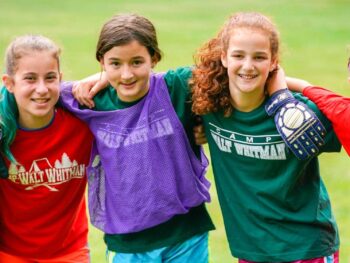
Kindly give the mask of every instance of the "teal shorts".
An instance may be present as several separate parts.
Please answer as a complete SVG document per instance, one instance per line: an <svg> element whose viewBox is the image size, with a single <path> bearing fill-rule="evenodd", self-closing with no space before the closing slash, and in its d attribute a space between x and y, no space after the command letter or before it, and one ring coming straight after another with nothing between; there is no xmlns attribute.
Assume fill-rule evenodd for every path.
<svg viewBox="0 0 350 263"><path fill-rule="evenodd" d="M173 246L165 247L142 253L118 253L108 250L106 255L108 263L141 263L145 262L150 263L194 263L192 262L201 263L208 263L208 231L204 234L197 235L181 243L177 244Z"/></svg>

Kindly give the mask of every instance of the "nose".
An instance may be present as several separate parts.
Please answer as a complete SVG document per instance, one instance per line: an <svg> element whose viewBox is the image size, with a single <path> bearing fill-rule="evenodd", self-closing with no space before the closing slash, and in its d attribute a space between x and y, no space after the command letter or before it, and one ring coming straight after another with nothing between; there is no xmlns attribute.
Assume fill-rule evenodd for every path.
<svg viewBox="0 0 350 263"><path fill-rule="evenodd" d="M121 79L126 80L131 79L133 77L133 73L131 68L127 65L126 65L122 67L121 75Z"/></svg>
<svg viewBox="0 0 350 263"><path fill-rule="evenodd" d="M253 70L254 68L254 64L252 59L250 58L246 58L243 63L243 69L248 70Z"/></svg>
<svg viewBox="0 0 350 263"><path fill-rule="evenodd" d="M48 90L48 88L44 80L38 80L38 82L36 88L36 92L40 94L46 93Z"/></svg>

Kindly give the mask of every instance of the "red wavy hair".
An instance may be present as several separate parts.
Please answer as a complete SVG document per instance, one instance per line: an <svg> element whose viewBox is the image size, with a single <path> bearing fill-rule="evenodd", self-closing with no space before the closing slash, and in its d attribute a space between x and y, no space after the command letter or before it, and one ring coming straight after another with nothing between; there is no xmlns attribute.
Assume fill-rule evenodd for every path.
<svg viewBox="0 0 350 263"><path fill-rule="evenodd" d="M224 116L229 117L233 110L229 88L229 80L227 70L223 65L221 61L221 55L227 51L230 38L234 29L243 28L249 28L255 30L263 31L269 37L272 59L278 61L279 45L279 34L275 25L265 16L259 13L253 12L243 12L232 15L224 25L217 35L217 36L211 39L203 45L195 56L195 65L192 76L189 83L192 90L192 108L193 112L199 115L207 114L212 112L223 111Z"/></svg>

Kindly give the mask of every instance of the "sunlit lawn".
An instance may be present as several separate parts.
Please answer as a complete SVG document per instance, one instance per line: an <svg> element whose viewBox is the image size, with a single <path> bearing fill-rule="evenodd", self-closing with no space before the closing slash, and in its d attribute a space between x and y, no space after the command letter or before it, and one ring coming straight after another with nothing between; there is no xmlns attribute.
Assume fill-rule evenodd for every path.
<svg viewBox="0 0 350 263"><path fill-rule="evenodd" d="M271 16L281 30L282 46L282 64L288 74L307 79L316 84L322 85L346 95L350 96L350 86L347 82L346 63L349 52L346 47L350 42L350 29L349 24L350 4L345 0L297 0L293 1L281 0L262 1L258 0L209 0L205 1L193 0L155 0L151 1L139 0L106 0L102 1L64 0L59 1L41 0L0 0L0 51L3 55L6 46L14 36L29 33L43 34L52 38L63 48L62 59L62 67L65 79L78 79L99 70L98 64L94 59L94 50L99 30L103 22L115 13L124 12L136 12L150 18L157 26L160 45L165 55L163 60L155 70L164 70L179 66L192 64L192 56L197 48L207 39L215 34L229 14L238 11L259 11ZM324 154L321 158L321 170L328 189L341 234L341 262L350 262L350 203L347 195L350 190L350 178L349 159L344 153L338 154ZM218 228L210 234L211 261L221 263L234 262L229 252L224 231L214 185L211 189L213 202L207 206ZM89 239L93 263L104 262L105 250L101 234L92 226ZM212 180L211 170L207 176ZM1 61L0 68L3 69Z"/></svg>

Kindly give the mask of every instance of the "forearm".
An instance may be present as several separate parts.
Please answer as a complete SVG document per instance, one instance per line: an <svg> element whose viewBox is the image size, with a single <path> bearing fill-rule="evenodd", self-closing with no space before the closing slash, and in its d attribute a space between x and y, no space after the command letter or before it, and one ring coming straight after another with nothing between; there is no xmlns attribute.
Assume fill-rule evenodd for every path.
<svg viewBox="0 0 350 263"><path fill-rule="evenodd" d="M319 87L308 87L304 89L303 94L313 101L329 120L332 122L333 128L336 134L344 147L350 156L350 98L344 97L326 89Z"/></svg>
<svg viewBox="0 0 350 263"><path fill-rule="evenodd" d="M303 94L314 102L318 107L326 116L332 123L341 121L346 122L343 124L349 126L350 118L350 98L345 97L337 94L329 90L320 87L310 86L303 90Z"/></svg>
<svg viewBox="0 0 350 263"><path fill-rule="evenodd" d="M308 81L291 77L286 77L286 79L287 85L289 90L296 92L302 93L305 88L312 85L308 82Z"/></svg>

